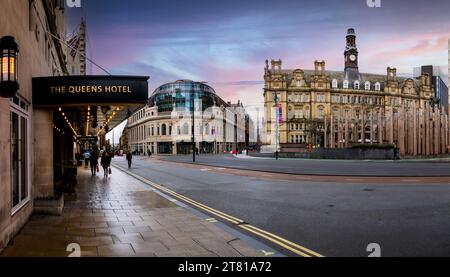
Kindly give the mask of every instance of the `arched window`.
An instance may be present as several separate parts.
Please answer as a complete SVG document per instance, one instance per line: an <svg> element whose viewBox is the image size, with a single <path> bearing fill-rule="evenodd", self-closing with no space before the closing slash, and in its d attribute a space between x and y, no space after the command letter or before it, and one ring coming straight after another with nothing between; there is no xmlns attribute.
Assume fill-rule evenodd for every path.
<svg viewBox="0 0 450 277"><path fill-rule="evenodd" d="M354 89L360 89L360 82L359 81L355 81L354 84Z"/></svg>
<svg viewBox="0 0 450 277"><path fill-rule="evenodd" d="M318 109L318 117L319 119L323 119L324 117L324 108L323 106L319 106Z"/></svg>
<svg viewBox="0 0 450 277"><path fill-rule="evenodd" d="M344 89L348 89L349 87L349 81L348 80L344 80L343 83L343 87Z"/></svg>
<svg viewBox="0 0 450 277"><path fill-rule="evenodd" d="M334 117L338 117L339 115L339 111L338 107L334 107L333 110L333 115Z"/></svg>
<svg viewBox="0 0 450 277"><path fill-rule="evenodd" d="M371 88L371 83L368 81L366 81L365 84L365 90L370 90Z"/></svg>
<svg viewBox="0 0 450 277"><path fill-rule="evenodd" d="M376 91L380 91L381 89L381 85L378 81L375 85L375 89Z"/></svg>
<svg viewBox="0 0 450 277"><path fill-rule="evenodd" d="M332 82L332 88L338 88L338 81L335 79L333 79Z"/></svg>
<svg viewBox="0 0 450 277"><path fill-rule="evenodd" d="M166 124L162 124L161 130L162 136L166 136L167 134L167 128Z"/></svg>

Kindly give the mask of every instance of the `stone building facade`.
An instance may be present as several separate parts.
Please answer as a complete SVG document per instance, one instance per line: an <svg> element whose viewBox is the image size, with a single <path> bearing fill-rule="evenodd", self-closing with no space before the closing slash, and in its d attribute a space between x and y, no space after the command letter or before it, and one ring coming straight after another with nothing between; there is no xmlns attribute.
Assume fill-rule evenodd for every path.
<svg viewBox="0 0 450 277"><path fill-rule="evenodd" d="M53 188L53 110L45 110L33 109L32 100L32 78L42 76L67 75L64 50L56 38L65 38L65 23L64 6L57 4L62 1L38 0L1 0L0 37L13 36L19 47L18 70L18 80L20 88L14 98L0 98L0 164L0 252L25 223L33 211L34 199L52 197L54 193Z"/></svg>
<svg viewBox="0 0 450 277"><path fill-rule="evenodd" d="M300 69L290 70L283 69L281 60L266 61L264 72L265 88L264 86L266 144L274 150L288 152L305 151L308 147L344 148L359 144L395 144L403 155L427 155L448 153L449 144L448 119L447 113L441 110L436 102L434 86L430 75L424 73L417 79L398 77L396 68L387 67L386 75L380 75L360 73L358 66L358 51L356 43L356 35L354 29L349 29L346 38L346 45L344 53L345 70L341 72L326 70L326 61L315 61L313 70L304 70Z"/></svg>
<svg viewBox="0 0 450 277"><path fill-rule="evenodd" d="M246 112L242 102L235 104L228 103L221 99L208 84L186 80L180 80L175 82L163 85L156 89L149 101L148 105L135 113L129 118L127 130L128 138L128 149L134 153L145 154L150 150L154 154L187 154L192 153L192 115L191 108L194 104L194 129L196 148L200 153L221 153L236 150L241 151L249 144L253 144L255 140L255 132L253 122Z"/></svg>

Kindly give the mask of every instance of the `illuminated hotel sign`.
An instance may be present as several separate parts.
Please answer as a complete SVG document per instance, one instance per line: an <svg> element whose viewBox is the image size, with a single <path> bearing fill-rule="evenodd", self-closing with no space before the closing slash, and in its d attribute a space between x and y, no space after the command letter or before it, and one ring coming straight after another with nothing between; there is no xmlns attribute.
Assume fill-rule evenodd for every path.
<svg viewBox="0 0 450 277"><path fill-rule="evenodd" d="M148 100L148 81L149 77L125 76L59 76L55 77L45 77L33 78L33 107L46 107L92 104L145 104Z"/></svg>

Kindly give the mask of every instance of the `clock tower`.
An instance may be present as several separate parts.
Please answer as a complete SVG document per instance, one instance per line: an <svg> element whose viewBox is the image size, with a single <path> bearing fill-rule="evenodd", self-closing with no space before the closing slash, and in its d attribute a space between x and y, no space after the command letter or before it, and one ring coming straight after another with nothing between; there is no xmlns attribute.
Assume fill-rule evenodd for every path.
<svg viewBox="0 0 450 277"><path fill-rule="evenodd" d="M356 45L356 38L355 31L352 27L351 29L348 29L346 39L346 48L344 53L345 61L345 79L351 81L359 80L360 78L358 67L358 51Z"/></svg>

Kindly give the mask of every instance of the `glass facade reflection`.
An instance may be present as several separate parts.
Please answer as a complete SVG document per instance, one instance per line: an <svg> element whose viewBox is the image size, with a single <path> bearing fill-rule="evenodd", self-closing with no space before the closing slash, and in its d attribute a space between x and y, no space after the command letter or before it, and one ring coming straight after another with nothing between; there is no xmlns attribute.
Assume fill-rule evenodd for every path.
<svg viewBox="0 0 450 277"><path fill-rule="evenodd" d="M217 96L213 88L204 83L187 80L180 80L175 82L163 85L157 88L149 100L149 106L152 107L156 105L159 113L168 112L172 112L174 109L178 111L184 111L188 112L192 110L192 105L194 105L195 109L204 111L208 108L215 106L227 105L221 98Z"/></svg>

